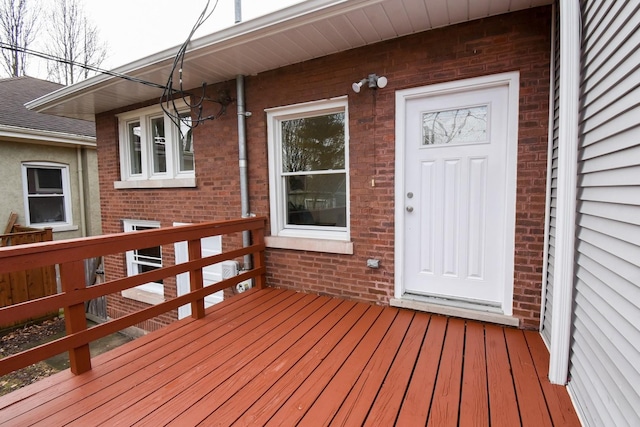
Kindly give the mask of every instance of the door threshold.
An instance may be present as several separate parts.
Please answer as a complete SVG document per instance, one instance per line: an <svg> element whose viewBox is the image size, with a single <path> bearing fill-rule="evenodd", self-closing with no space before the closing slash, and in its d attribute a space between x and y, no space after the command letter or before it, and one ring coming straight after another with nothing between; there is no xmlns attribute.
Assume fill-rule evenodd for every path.
<svg viewBox="0 0 640 427"><path fill-rule="evenodd" d="M515 317L489 311L494 307L483 306L479 306L475 309L455 306L447 304L439 304L432 301L426 301L427 298L414 295L409 295L405 294L400 298L392 298L389 304L393 307L404 308L413 310L438 314L492 323L509 326L519 327L519 319Z"/></svg>

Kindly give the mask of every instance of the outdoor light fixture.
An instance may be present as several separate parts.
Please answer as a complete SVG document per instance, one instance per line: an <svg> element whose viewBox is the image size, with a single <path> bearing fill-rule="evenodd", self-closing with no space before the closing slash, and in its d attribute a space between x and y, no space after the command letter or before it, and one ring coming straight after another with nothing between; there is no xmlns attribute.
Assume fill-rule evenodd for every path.
<svg viewBox="0 0 640 427"><path fill-rule="evenodd" d="M355 93L359 93L361 91L361 87L366 83L368 83L368 87L373 89L386 87L388 82L386 77L382 76L379 77L375 74L369 74L368 77L364 78L358 82L352 83L352 88Z"/></svg>

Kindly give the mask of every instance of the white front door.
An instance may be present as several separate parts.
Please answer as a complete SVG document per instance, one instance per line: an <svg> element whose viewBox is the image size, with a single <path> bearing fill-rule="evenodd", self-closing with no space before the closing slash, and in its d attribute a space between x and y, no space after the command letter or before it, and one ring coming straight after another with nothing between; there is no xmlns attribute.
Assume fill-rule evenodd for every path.
<svg viewBox="0 0 640 427"><path fill-rule="evenodd" d="M398 134L401 156L397 163L396 212L401 242L399 274L401 283L396 285L396 296L421 296L449 304L470 306L510 315L513 286L516 163L517 146L518 76L516 72L402 91L398 92Z"/></svg>
<svg viewBox="0 0 640 427"><path fill-rule="evenodd" d="M201 245L202 257L216 255L222 253L221 240L221 236L213 236L201 239ZM203 268L203 279L204 287L222 281L222 263L210 265ZM174 244L175 254L175 263L178 264L188 261L188 247L187 242L178 242ZM189 277L189 273L184 273L177 276L177 295L179 296L188 293L190 288ZM205 297L205 309L223 300L223 291L219 291ZM181 319L191 314L191 304L182 305L178 310L178 318ZM174 225L186 225L181 223L174 223Z"/></svg>

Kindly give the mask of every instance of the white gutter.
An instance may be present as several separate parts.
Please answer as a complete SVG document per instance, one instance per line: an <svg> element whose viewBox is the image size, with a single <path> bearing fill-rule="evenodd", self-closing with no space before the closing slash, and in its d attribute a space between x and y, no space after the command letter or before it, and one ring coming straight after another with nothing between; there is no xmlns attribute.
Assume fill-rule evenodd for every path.
<svg viewBox="0 0 640 427"><path fill-rule="evenodd" d="M80 135L58 132L19 127L4 125L0 125L0 138L19 140L22 142L28 142L52 145L73 146L84 146L92 148L96 148L96 138L91 136Z"/></svg>
<svg viewBox="0 0 640 427"><path fill-rule="evenodd" d="M578 0L560 0L560 29L559 126L558 169L558 187L556 229L556 244L553 294L551 344L549 374L549 380L554 384L567 384L571 334L575 252L576 211L578 161L578 139L580 64L580 34L581 30L580 5Z"/></svg>

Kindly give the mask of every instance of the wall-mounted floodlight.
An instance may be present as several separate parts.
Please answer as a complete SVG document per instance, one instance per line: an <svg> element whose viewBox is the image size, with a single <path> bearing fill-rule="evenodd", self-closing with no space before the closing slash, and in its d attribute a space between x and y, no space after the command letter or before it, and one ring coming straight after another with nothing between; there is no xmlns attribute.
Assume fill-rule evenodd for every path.
<svg viewBox="0 0 640 427"><path fill-rule="evenodd" d="M366 83L368 83L368 87L373 89L386 87L388 81L386 77L382 76L379 77L375 74L369 74L368 77L364 78L358 82L352 83L352 88L355 93L359 93L361 91L361 87Z"/></svg>

